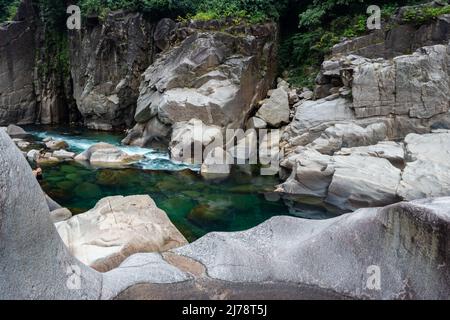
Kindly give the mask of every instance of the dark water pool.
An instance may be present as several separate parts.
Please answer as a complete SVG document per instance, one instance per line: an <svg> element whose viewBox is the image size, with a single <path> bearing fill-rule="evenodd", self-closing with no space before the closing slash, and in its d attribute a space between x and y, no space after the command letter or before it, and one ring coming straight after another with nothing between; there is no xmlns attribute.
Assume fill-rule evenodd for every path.
<svg viewBox="0 0 450 320"><path fill-rule="evenodd" d="M239 231L253 227L276 215L291 215L285 203L271 192L279 182L278 178L245 173L236 168L228 180L218 183L207 181L201 178L196 169L171 161L167 153L150 149L121 146L127 153L137 153L145 155L145 159L131 168L123 169L105 169L95 168L74 162L69 162L43 167L44 179L41 183L43 189L55 200L76 214L89 210L103 197L118 195L136 195L149 194L161 209L165 210L174 224L191 241L211 231ZM36 142L48 137L65 139L72 151L79 152L86 150L90 145L100 141L120 145L121 134L102 133L79 129L67 128L44 128L28 128L34 135Z"/></svg>

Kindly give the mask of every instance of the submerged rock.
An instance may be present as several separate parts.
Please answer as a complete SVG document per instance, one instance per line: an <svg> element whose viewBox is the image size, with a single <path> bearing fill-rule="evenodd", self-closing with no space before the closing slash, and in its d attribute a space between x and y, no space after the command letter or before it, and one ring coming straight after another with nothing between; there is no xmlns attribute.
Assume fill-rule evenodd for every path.
<svg viewBox="0 0 450 320"><path fill-rule="evenodd" d="M72 254L84 263L100 271L104 272L115 268L130 255L140 252L154 252L165 251L188 243L173 225L163 211L157 208L150 196L133 196L127 197L117 196L101 199L93 209L83 214L76 216L65 222L58 223L57 228L60 235Z"/></svg>
<svg viewBox="0 0 450 320"><path fill-rule="evenodd" d="M48 149L56 151L57 150L66 149L70 146L65 141L61 140L51 140L45 143L45 144Z"/></svg>

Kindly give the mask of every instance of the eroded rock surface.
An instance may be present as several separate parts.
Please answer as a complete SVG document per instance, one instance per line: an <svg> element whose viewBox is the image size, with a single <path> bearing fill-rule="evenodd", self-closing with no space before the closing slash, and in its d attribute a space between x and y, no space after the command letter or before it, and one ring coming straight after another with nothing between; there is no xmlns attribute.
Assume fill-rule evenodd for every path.
<svg viewBox="0 0 450 320"><path fill-rule="evenodd" d="M226 26L228 32L218 31L217 26L207 31L200 26L178 27L174 32L175 42L145 71L137 104L135 119L138 123L126 140L127 143L144 145L151 138L143 132L139 135L139 127L157 117L159 123L171 126L177 123L198 119L209 125L243 127L246 116L254 105L264 97L275 79L275 60L277 33L275 24L264 24L245 28L244 36L237 28Z"/></svg>
<svg viewBox="0 0 450 320"><path fill-rule="evenodd" d="M101 274L81 264L69 254L51 221L45 198L26 161L5 132L0 131L0 163L3 169L0 173L0 266L0 298L17 299L137 299L167 299L195 297L213 299L263 298L280 299L310 298L317 299L338 299L347 298L370 299L449 299L450 269L446 267L449 263L450 198L440 198L401 203L383 208L364 209L332 219L319 221L287 217L276 217L251 230L233 233L212 233L189 245L163 253L142 253L130 256L117 269ZM80 290L70 290L67 284L75 266L81 276ZM381 282L370 282L373 272L380 273Z"/></svg>
<svg viewBox="0 0 450 320"><path fill-rule="evenodd" d="M49 210L45 196L36 180L33 176L29 165L5 132L0 131L0 205L0 299L99 299L102 279L100 274L82 264L72 256L64 245L51 221ZM75 287L77 282L71 282L71 277L75 272L81 276L79 290L70 290L72 283Z"/></svg>
<svg viewBox="0 0 450 320"><path fill-rule="evenodd" d="M165 212L157 208L153 200L148 196L133 196L127 197L117 196L105 198L99 201L93 209L83 214L77 215L66 221L57 224L57 230L72 254L81 261L99 271L105 272L115 268L129 256L135 253L166 251L187 244L186 240L170 221Z"/></svg>
<svg viewBox="0 0 450 320"><path fill-rule="evenodd" d="M93 165L98 166L104 167L113 166L119 166L128 165L135 162L139 161L143 157L140 155L130 155L121 150L117 147L107 143L98 143L93 145L88 149L75 157L75 161L86 161Z"/></svg>
<svg viewBox="0 0 450 320"><path fill-rule="evenodd" d="M287 158L282 162L283 174L290 177L278 190L296 201L302 202L308 197L318 198L343 210L354 210L358 208L386 205L402 199L408 200L449 195L447 171L443 159L447 157L448 134L444 132L437 133L437 129L445 130L450 128L450 73L448 68L450 55L449 44L419 48L415 53L396 57L390 60L380 59L370 59L354 55L342 56L338 55L324 62L316 82L321 86L331 83L340 85L339 94L330 93L324 98L312 101L302 100L296 105L295 116L284 132L282 144ZM415 153L409 151L408 138L412 141L411 148L420 148ZM428 148L419 147L421 139L428 141ZM418 178L425 181L420 187L413 187ZM346 90L352 91L350 96L341 95ZM441 175L434 173L443 170ZM418 158L411 158L410 153Z"/></svg>

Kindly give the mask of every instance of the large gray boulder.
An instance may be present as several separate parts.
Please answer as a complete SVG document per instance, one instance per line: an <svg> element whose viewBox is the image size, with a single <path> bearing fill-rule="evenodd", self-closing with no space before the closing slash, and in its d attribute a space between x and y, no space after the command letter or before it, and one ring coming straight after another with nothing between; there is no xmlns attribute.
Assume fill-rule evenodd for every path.
<svg viewBox="0 0 450 320"><path fill-rule="evenodd" d="M101 275L73 258L65 247L52 223L45 196L36 180L32 174L31 169L23 156L4 132L0 130L0 165L2 169L0 173L0 244L0 299L96 299L100 297L101 285ZM79 275L80 283L76 280Z"/></svg>
<svg viewBox="0 0 450 320"><path fill-rule="evenodd" d="M177 123L198 119L209 125L243 127L247 115L255 104L264 97L275 79L275 58L277 34L275 25L268 23L249 28L245 27L245 34L242 34L242 28L226 25L219 27L212 24L205 29L194 24L184 28L180 26L174 31L176 35L171 44L144 73L134 118L138 125L144 125L157 118L157 123L162 123L171 127ZM145 132L139 137L139 130L133 130L124 141L129 144L146 143L149 139L143 139ZM219 31L221 29L227 30L227 32Z"/></svg>
<svg viewBox="0 0 450 320"><path fill-rule="evenodd" d="M104 272L115 268L129 256L135 253L150 252L161 252L187 244L186 240L170 221L165 212L157 208L153 200L148 196L131 196L127 197L117 196L105 198L99 201L93 209L83 214L77 215L66 221L61 222L56 225L59 234L72 254L84 263L99 271Z"/></svg>
<svg viewBox="0 0 450 320"><path fill-rule="evenodd" d="M142 155L130 155L113 145L106 143L98 143L93 145L86 150L75 157L75 161L85 161L95 166L104 167L109 167L122 166L129 165L138 161L142 159Z"/></svg>
<svg viewBox="0 0 450 320"><path fill-rule="evenodd" d="M290 109L289 104L288 94L284 88L280 87L272 92L271 96L266 100L258 111L256 116L262 119L272 127L279 128L280 126L289 122Z"/></svg>
<svg viewBox="0 0 450 320"><path fill-rule="evenodd" d="M22 138L26 138L30 136L30 134L25 131L25 130L18 126L11 124L6 128L6 132L12 139L17 138L21 139Z"/></svg>
<svg viewBox="0 0 450 320"><path fill-rule="evenodd" d="M399 187L398 192L403 199L408 200L430 197L435 197L446 196L450 194L450 132L446 131L423 135L412 134L407 136L405 140L407 156L409 160L402 174L402 180Z"/></svg>
<svg viewBox="0 0 450 320"><path fill-rule="evenodd" d="M383 158L357 155L337 156L327 156L309 148L299 149L296 154L287 159L282 165L292 168L292 173L286 182L280 185L277 191L285 195L289 198L300 198L310 197L320 199L325 203L329 204L338 209L345 211L353 211L360 208L382 206L398 202L397 191L401 176L401 171L395 167L387 160Z"/></svg>

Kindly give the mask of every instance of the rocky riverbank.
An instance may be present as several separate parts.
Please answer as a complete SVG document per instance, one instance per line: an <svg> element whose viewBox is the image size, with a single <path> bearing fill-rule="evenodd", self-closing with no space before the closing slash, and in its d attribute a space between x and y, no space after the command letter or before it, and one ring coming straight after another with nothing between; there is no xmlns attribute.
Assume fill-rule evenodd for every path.
<svg viewBox="0 0 450 320"><path fill-rule="evenodd" d="M213 233L190 245L162 253L136 254L128 258L118 268L103 274L97 272L72 258L52 224L43 193L32 175L28 164L8 136L0 130L0 163L3 169L0 173L0 180L3 191L0 195L1 214L0 218L1 286L0 298L51 299L109 299L116 298L139 299L199 297L215 299L250 298L267 298L272 291L271 298L346 298L421 299L447 299L450 289L448 237L450 226L449 198L431 199L398 204L384 208L365 209L330 220L318 221L284 217L275 218L254 229L240 233ZM77 290L69 290L67 284L67 267L78 270L81 277L81 287ZM381 288L368 286L372 266L380 268Z"/></svg>
<svg viewBox="0 0 450 320"><path fill-rule="evenodd" d="M0 126L0 157L0 299L117 299L198 298L221 299L257 298L410 299L449 299L450 285L450 197L450 50L449 15L443 15L420 27L402 21L403 8L392 17L390 27L339 43L321 67L313 88L297 88L277 76L278 25L271 22L254 24L224 20L176 22L166 18L150 24L141 13L114 11L102 18L91 16L82 30L69 32L69 74L39 73L40 62L51 54L40 47L44 31L32 0L24 0L15 21L0 25ZM124 145L164 147L173 160L189 163L197 161L203 179L223 184L237 164L245 177L253 160L259 160L261 172L280 176L282 183L269 196L283 198L294 214L314 205L336 213L336 217L323 221L277 216L245 232L210 233L190 245L149 196L107 197L86 213L74 216L43 193L26 160L40 164L57 164L76 161L96 168L127 167L143 159L141 155L130 155L113 144L96 143L77 155L64 140L48 138L35 148L27 133L15 124L76 122L95 130L125 130ZM218 219L214 201L190 209L190 220ZM83 186L82 197L98 188L76 176L64 188ZM73 274L79 278L77 291L66 284ZM198 159L186 150L197 149L203 155ZM227 129L238 129L231 137L225 133ZM171 188L170 183L162 183L157 188ZM251 201L240 204L244 211Z"/></svg>

